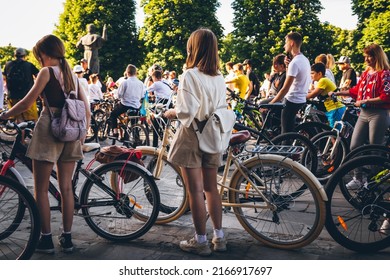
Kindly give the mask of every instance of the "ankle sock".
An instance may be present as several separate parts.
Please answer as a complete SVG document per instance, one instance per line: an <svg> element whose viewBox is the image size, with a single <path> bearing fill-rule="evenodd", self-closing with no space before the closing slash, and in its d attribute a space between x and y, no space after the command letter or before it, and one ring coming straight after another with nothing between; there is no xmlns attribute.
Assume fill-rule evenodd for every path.
<svg viewBox="0 0 390 280"><path fill-rule="evenodd" d="M207 236L205 235L201 235L195 234L195 240L199 243L203 243L207 242Z"/></svg>
<svg viewBox="0 0 390 280"><path fill-rule="evenodd" d="M218 238L222 238L224 237L224 233L222 229L214 229L213 231L214 237Z"/></svg>

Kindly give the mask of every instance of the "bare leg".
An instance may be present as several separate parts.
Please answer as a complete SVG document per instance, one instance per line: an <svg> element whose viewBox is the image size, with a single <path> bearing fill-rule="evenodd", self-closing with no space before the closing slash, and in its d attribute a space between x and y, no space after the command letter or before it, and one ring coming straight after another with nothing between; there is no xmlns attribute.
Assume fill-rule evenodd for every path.
<svg viewBox="0 0 390 280"><path fill-rule="evenodd" d="M217 184L217 168L203 168L203 179L204 189L206 197L208 211L213 224L214 229L222 229L222 206L221 197L218 191Z"/></svg>
<svg viewBox="0 0 390 280"><path fill-rule="evenodd" d="M189 202L193 220L196 234L201 235L206 235L206 222L207 216L205 203L204 198L203 189L202 170L201 168L181 168L182 173L186 188L189 194Z"/></svg>
<svg viewBox="0 0 390 280"><path fill-rule="evenodd" d="M50 218L50 206L49 202L48 193L50 174L53 168L54 164L50 162L44 161L33 160L33 173L35 189L35 196L39 210L41 218L41 232L45 234L47 233L51 233Z"/></svg>
<svg viewBox="0 0 390 280"><path fill-rule="evenodd" d="M72 225L73 221L74 211L74 200L72 186L72 176L74 171L75 163L74 161L70 162L58 161L57 166L58 181L61 194L62 202L62 208L63 230L65 232L71 232Z"/></svg>

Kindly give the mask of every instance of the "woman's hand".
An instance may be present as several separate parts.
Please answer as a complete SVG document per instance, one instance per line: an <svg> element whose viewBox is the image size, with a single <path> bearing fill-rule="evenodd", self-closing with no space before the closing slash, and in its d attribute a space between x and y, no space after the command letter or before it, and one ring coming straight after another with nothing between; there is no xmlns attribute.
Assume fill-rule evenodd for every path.
<svg viewBox="0 0 390 280"><path fill-rule="evenodd" d="M0 119L2 120L6 120L9 118L6 116L6 112L3 111L0 115Z"/></svg>
<svg viewBox="0 0 390 280"><path fill-rule="evenodd" d="M164 113L164 117L165 117L169 119L173 119L177 117L176 112L176 110L174 109L170 109L165 112Z"/></svg>
<svg viewBox="0 0 390 280"><path fill-rule="evenodd" d="M365 104L367 104L367 100L359 100L357 101L356 101L354 105L357 107L364 107L368 106Z"/></svg>

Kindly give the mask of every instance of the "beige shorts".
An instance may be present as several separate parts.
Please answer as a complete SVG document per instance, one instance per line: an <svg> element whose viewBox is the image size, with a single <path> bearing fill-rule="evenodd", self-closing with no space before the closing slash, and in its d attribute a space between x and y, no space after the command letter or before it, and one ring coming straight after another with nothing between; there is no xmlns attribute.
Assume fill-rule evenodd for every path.
<svg viewBox="0 0 390 280"><path fill-rule="evenodd" d="M32 159L42 161L46 161L55 163L58 161L76 161L83 158L81 143L80 141L68 142L60 142L54 138L51 132L50 123L51 121L49 112L45 106L35 127L31 141L28 147L26 155ZM51 107L52 111L57 115L60 109Z"/></svg>
<svg viewBox="0 0 390 280"><path fill-rule="evenodd" d="M203 152L199 149L199 145L197 137L192 125L188 128L182 126L178 129L176 133L172 142L168 156L168 160L173 163L181 167L190 168L198 168L202 167L209 168L218 168L222 163L222 153L212 154L208 154Z"/></svg>

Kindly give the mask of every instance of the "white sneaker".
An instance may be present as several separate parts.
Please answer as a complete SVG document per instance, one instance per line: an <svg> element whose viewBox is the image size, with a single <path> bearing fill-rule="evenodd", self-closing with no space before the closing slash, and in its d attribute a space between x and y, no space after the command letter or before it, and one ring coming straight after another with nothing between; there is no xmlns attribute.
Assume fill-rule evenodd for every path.
<svg viewBox="0 0 390 280"><path fill-rule="evenodd" d="M353 179L349 182L346 184L346 188L349 189L358 189L364 186L365 183L364 180L360 180L355 177L353 177Z"/></svg>
<svg viewBox="0 0 390 280"><path fill-rule="evenodd" d="M188 240L182 241L181 241L179 247L184 251L196 254L202 256L207 256L211 255L212 252L209 246L209 245L208 241L207 241L203 243L198 243L195 239L194 237Z"/></svg>
<svg viewBox="0 0 390 280"><path fill-rule="evenodd" d="M227 250L227 242L225 238L226 237L221 238L213 237L212 242L214 251L223 252Z"/></svg>
<svg viewBox="0 0 390 280"><path fill-rule="evenodd" d="M381 226L379 231L383 234L390 234L390 222L386 219L385 219Z"/></svg>

